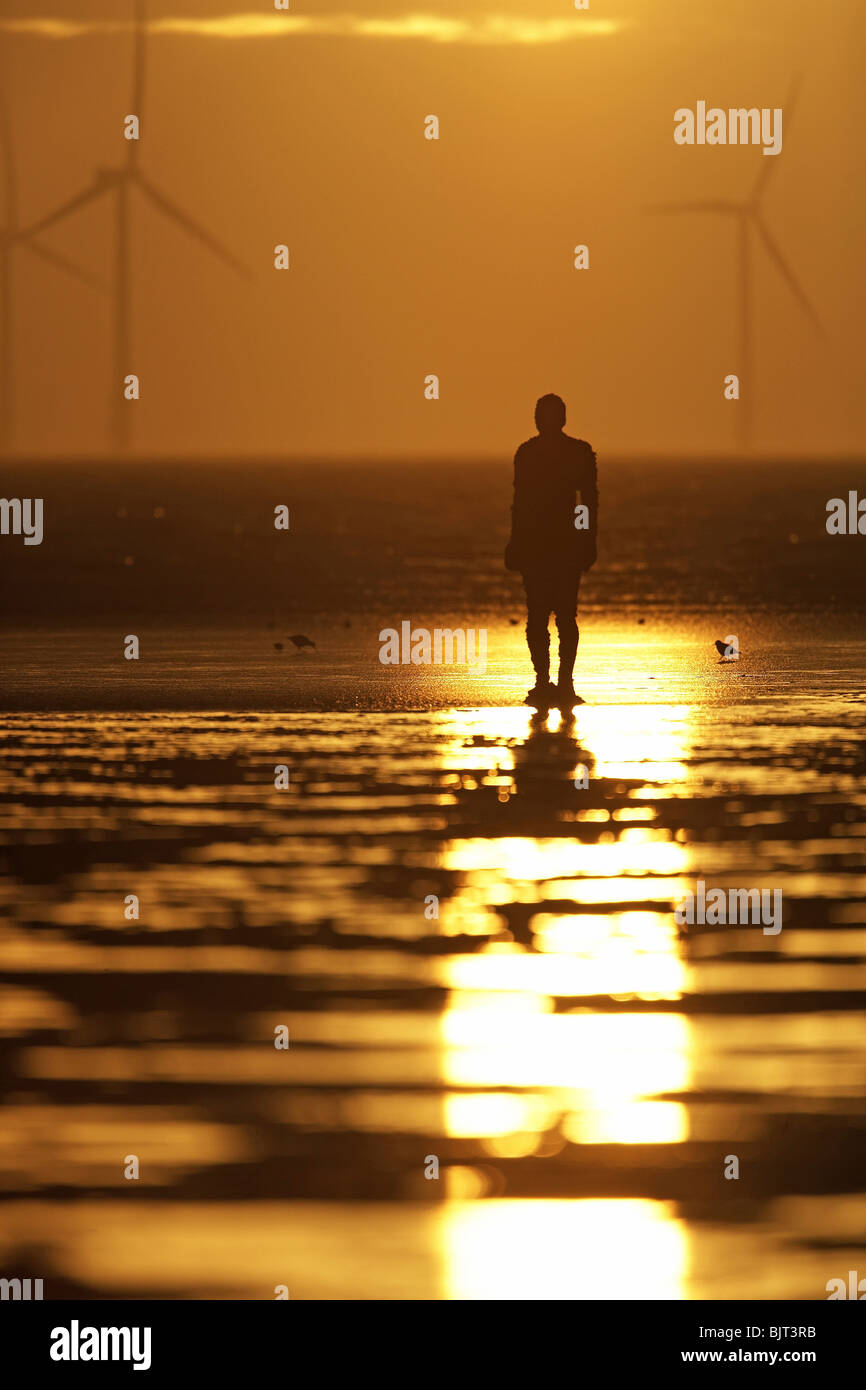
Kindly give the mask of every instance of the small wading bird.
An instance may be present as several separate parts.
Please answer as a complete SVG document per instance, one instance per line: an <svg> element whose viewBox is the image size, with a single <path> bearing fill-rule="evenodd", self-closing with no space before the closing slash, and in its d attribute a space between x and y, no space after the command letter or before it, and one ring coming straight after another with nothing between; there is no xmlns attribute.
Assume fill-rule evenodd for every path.
<svg viewBox="0 0 866 1390"><path fill-rule="evenodd" d="M723 659L729 659L739 655L738 648L731 642L726 642L717 638L714 645L717 651Z"/></svg>
<svg viewBox="0 0 866 1390"><path fill-rule="evenodd" d="M315 648L316 644L309 638L302 634L290 635L289 639L298 651L299 650L307 647L311 648Z"/></svg>

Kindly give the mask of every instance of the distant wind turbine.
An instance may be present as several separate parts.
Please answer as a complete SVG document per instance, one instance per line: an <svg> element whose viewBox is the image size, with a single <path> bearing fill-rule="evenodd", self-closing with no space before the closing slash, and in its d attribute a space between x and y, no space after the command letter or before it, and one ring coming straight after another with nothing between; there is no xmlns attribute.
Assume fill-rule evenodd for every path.
<svg viewBox="0 0 866 1390"><path fill-rule="evenodd" d="M733 217L737 228L739 272L739 361L737 372L744 390L738 404L742 445L748 445L752 437L753 403L755 397L753 370L753 274L750 232L754 233L779 271L789 290L820 335L824 337L824 330L817 314L766 225L760 207L779 155L761 159L762 167L749 198L743 201L717 200L666 203L651 206L650 211L665 213L674 212L692 212L718 214ZM797 77L792 85L784 109L787 135L799 93L801 79Z"/></svg>
<svg viewBox="0 0 866 1390"><path fill-rule="evenodd" d="M97 169L88 187L27 229L22 235L31 238L105 195L114 198L114 234L115 246L112 288L113 304L111 408L111 436L115 448L120 451L127 449L131 431L131 412L122 390L125 377L136 370L132 361L132 265L130 231L131 191L137 188L161 213L203 244L240 274L247 274L246 267L164 193L139 168L138 140L126 140L126 159L119 168ZM133 96L130 112L138 117L142 129L146 57L146 0L134 0Z"/></svg>
<svg viewBox="0 0 866 1390"><path fill-rule="evenodd" d="M2 162L3 222L0 226L0 452L7 452L13 439L14 425L12 379L14 349L13 250L16 244L24 246L32 253L86 283L99 285L99 281L62 256L40 244L32 233L22 233L19 224L18 188L14 157L10 114L5 95L4 83L0 80L0 158Z"/></svg>

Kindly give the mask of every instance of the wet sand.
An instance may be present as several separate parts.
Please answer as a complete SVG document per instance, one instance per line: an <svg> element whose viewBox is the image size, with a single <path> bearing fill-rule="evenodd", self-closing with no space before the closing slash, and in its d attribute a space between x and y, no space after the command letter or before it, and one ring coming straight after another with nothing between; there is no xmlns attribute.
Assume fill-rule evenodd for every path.
<svg viewBox="0 0 866 1390"><path fill-rule="evenodd" d="M140 644L139 660L123 658L125 627L78 630L8 630L0 636L3 663L2 708L7 711L195 711L265 713L288 711L434 711L479 707L510 707L522 703L533 678L526 647L519 586L509 613L426 612L319 618L307 625L314 649L295 650L288 638L294 628L135 627ZM667 703L742 705L748 719L755 695L791 700L803 712L809 701L863 694L866 648L858 619L843 612L821 617L733 607L721 615L700 608L673 613L636 606L615 617L587 602L580 614L581 646L574 682L588 704ZM381 632L399 628L401 618L410 617L413 629L485 629L486 661L480 664L385 665L380 660ZM713 641L736 633L742 654L739 661L721 662Z"/></svg>
<svg viewBox="0 0 866 1390"><path fill-rule="evenodd" d="M449 709L242 712L9 713L3 729L0 1026L4 1055L0 1265L46 1279L46 1296L271 1298L280 1283L298 1298L826 1298L826 1281L864 1263L866 1122L866 757L863 648L822 645L795 669L784 640L719 669L685 630L681 641L660 645L637 693L639 649L597 641L583 671L588 703L563 724L506 701ZM672 909L700 876L710 885L783 889L784 928L677 926ZM126 1155L139 1155L141 1179L123 1179ZM127 894L140 897L140 920L124 920ZM275 765L290 767L289 789L274 790ZM273 1048L277 1026L289 1027L290 1049ZM739 1156L740 1179L723 1176L730 1154ZM424 1178L434 1155L440 1178Z"/></svg>
<svg viewBox="0 0 866 1390"><path fill-rule="evenodd" d="M506 459L494 466L59 464L9 466L7 494L45 497L45 544L0 547L5 626L0 636L0 1051L0 1275L44 1278L46 1297L271 1299L280 1284L295 1298L827 1298L826 1282L866 1263L866 743L861 538L826 536L825 498L866 487L863 463L604 463L600 562L583 585L577 686L585 702L568 721L531 715L519 579L501 569L511 480ZM382 666L378 633L407 619L417 626L488 629L487 668ZM711 887L782 891L783 927L678 925L673 910L700 878ZM713 641L737 633L742 659L720 664ZM274 503L291 505L292 531L274 534ZM140 660L122 658L127 634L140 637ZM295 654L290 634L305 633L317 646ZM140 1161L138 1180L123 1177L129 1154ZM274 1049L277 1028L289 1028L289 1049Z"/></svg>

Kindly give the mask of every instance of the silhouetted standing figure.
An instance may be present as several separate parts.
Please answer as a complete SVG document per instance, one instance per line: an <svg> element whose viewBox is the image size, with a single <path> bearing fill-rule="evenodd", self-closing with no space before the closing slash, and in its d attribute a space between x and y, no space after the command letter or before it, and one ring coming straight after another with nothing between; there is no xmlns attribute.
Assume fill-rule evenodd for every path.
<svg viewBox="0 0 866 1390"><path fill-rule="evenodd" d="M580 636L576 618L580 576L595 563L598 508L596 456L589 444L564 434L565 403L551 393L539 399L534 412L538 435L520 445L515 456L511 535L505 557L506 568L521 572L526 594L527 616L526 635L537 682L525 702L542 707L554 705L570 708L577 700L573 684L573 670ZM559 638L559 673L556 687L550 684L549 618L555 614Z"/></svg>

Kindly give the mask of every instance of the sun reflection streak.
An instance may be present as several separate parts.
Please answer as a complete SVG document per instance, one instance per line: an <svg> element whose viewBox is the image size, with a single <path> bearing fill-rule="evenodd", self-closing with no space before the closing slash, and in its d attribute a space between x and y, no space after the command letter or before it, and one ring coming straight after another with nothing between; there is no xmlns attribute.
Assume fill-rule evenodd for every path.
<svg viewBox="0 0 866 1390"><path fill-rule="evenodd" d="M685 992L688 976L670 906L684 892L692 866L691 848L649 824L631 825L623 798L650 785L664 797L667 781L687 781L691 747L691 712L688 706L581 708L573 721L533 716L527 711L498 709L441 716L455 736L447 766L466 770L483 754L487 768L500 774L509 770L520 819L495 821L504 833L456 837L443 850L440 862L458 878L458 902L485 900L510 922L509 909L521 906L527 926L518 938L510 930L475 953L442 958L438 973L451 994L442 1022L444 1084L478 1094L456 1095L445 1116L449 1134L517 1144L521 1154L536 1152L545 1131L573 1144L674 1144L688 1139L688 1111L674 1098L690 1086L692 1036L688 1019L675 1012L628 1011L629 1001L677 1001ZM592 768L586 820L576 821L573 767L582 761ZM599 1011L600 1000L613 1000L623 1007ZM521 829L546 833L508 833L511 824Z"/></svg>
<svg viewBox="0 0 866 1390"><path fill-rule="evenodd" d="M681 1092L690 1084L689 1021L676 1014L591 1013L526 1015L518 1024L512 1011L498 1019L494 1010L475 1011L459 1002L442 1017L444 1047L443 1072L447 1085L469 1087L513 1087L539 1091L558 1090L557 1102L563 1115L579 1115L584 1107L598 1114L608 1111L622 1116L625 1105L641 1103L657 1095ZM639 1142L622 1136L616 1142Z"/></svg>
<svg viewBox="0 0 866 1390"><path fill-rule="evenodd" d="M560 1300L654 1298L662 1301L684 1298L688 1251L686 1233L671 1204L640 1200L556 1200L505 1201L448 1204L443 1211L441 1238L447 1281L445 1297L452 1299Z"/></svg>

